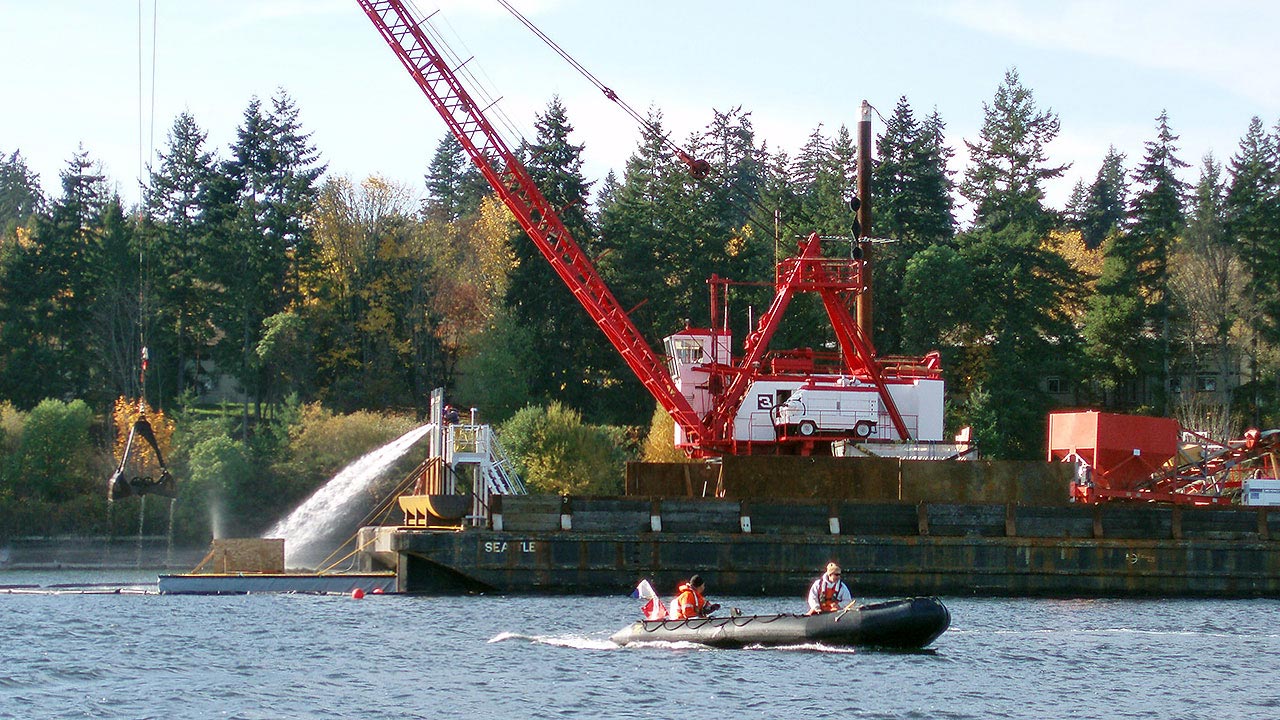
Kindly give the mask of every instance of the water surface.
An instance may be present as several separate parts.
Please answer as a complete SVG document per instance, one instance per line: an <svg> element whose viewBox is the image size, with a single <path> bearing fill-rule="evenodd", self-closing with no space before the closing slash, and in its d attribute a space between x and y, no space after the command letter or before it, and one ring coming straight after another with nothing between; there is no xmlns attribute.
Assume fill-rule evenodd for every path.
<svg viewBox="0 0 1280 720"><path fill-rule="evenodd" d="M206 597L64 592L60 594L0 594L0 717L25 718L451 718L694 718L708 720L767 718L1280 718L1280 601L945 599L953 615L952 627L925 654L815 648L715 650L689 646L614 647L607 636L636 617L640 602L628 597L452 597L269 595ZM154 574L0 573L0 585L99 582L136 583L135 593L154 589ZM801 599L713 598L749 612L800 611Z"/></svg>

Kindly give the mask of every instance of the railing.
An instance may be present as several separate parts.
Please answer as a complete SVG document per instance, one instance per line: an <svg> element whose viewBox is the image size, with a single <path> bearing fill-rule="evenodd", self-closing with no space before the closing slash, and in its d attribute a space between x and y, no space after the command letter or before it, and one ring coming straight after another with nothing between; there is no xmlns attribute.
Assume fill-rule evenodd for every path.
<svg viewBox="0 0 1280 720"><path fill-rule="evenodd" d="M468 465L475 468L470 489L473 500L473 509L467 520L474 526L487 525L491 496L496 494L507 495L524 495L528 492L490 425L449 425L445 429L445 463L452 477L457 477L457 466Z"/></svg>

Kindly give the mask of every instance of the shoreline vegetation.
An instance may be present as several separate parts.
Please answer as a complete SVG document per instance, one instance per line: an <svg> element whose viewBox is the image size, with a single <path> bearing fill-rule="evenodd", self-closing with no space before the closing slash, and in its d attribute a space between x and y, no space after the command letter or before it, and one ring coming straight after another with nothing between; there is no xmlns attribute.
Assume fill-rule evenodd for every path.
<svg viewBox="0 0 1280 720"><path fill-rule="evenodd" d="M625 460L674 459L669 422L514 222L455 140L446 135L423 170L426 195L376 176L359 180L330 176L295 101L282 89L268 99L251 98L228 148L212 148L195 116L176 117L137 207L126 207L88 148L74 151L55 192L46 192L9 137L0 158L0 538L64 533L118 537L172 532L176 542L204 544L213 536L253 535L278 519L349 461L421 422L433 387L494 426L535 493L618 493ZM1204 157L1194 170L1179 158L1174 121L1155 107L1152 138L1139 149L1078 161L1099 171L1062 209L1045 205L1043 185L1067 170L1046 161L1060 124L1012 68L998 83L976 138L949 139L938 112L919 118L905 96L888 114L874 142L874 237L894 240L875 248L875 346L880 355L941 353L948 385L947 432L970 426L984 458L1042 460L1046 413L1062 405L1166 416L1221 440L1280 423L1280 129L1253 117L1231 158ZM794 155L756 135L748 109L718 111L684 143L709 164L714 183L696 182L669 153L660 110L654 109L624 170L586 179L567 107L553 97L520 150L528 169L645 338L659 338L711 314L705 280L713 275L748 282L771 278L778 257L799 232L849 236L856 147L847 128L814 133ZM123 427L118 408L145 400L179 490L175 505L131 497L108 507L105 484L120 459ZM818 308L797 307L777 335L790 348L830 347ZM753 311L770 303L771 288L743 284L723 320L736 339L749 336ZM958 141L970 159L962 172L952 169Z"/></svg>

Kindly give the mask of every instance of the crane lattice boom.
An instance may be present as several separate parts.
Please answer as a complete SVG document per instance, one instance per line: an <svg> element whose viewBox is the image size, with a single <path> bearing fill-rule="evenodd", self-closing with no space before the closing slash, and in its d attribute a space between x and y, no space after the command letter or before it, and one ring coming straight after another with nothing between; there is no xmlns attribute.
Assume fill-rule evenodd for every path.
<svg viewBox="0 0 1280 720"><path fill-rule="evenodd" d="M442 118L452 133L550 265L619 352L631 370L696 445L706 438L706 428L687 400L679 393L662 360L655 354L599 276L595 268L513 152L496 131L423 29L423 20L416 19L403 0L358 0L360 5Z"/></svg>

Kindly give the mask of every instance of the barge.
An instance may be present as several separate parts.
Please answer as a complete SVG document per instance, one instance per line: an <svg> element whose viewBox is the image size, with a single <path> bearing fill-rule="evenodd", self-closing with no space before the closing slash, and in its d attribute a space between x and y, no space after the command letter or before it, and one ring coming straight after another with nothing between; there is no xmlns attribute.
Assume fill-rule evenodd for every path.
<svg viewBox="0 0 1280 720"><path fill-rule="evenodd" d="M315 572L285 571L284 538L213 539L208 554L189 573L159 574L156 588L160 594L213 595L274 593L363 595L391 593L397 590L396 573L383 570L364 572Z"/></svg>
<svg viewBox="0 0 1280 720"><path fill-rule="evenodd" d="M398 592L439 594L458 593L624 594L646 577L662 590L695 573L703 574L713 595L800 596L827 561L838 560L855 597L939 596L1160 597L1280 597L1280 514L1275 508L1115 502L1091 504L1070 501L1076 466L1069 463L984 461L946 462L860 457L725 457L713 463L633 464L628 466L627 495L604 497L496 495L487 498L485 513L463 523L415 516L414 525L360 529L363 567L394 570ZM412 495L401 506L415 507Z"/></svg>

